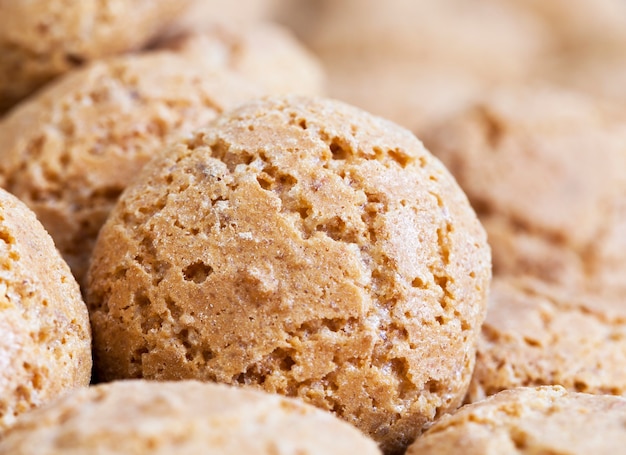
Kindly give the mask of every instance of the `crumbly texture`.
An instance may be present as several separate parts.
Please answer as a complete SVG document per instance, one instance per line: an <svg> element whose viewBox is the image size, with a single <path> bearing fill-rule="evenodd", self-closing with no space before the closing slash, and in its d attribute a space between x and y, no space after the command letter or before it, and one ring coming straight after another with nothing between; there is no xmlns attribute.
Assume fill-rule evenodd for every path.
<svg viewBox="0 0 626 455"><path fill-rule="evenodd" d="M549 285L539 280L526 278L497 278L493 281L487 316L478 345L476 366L468 394L468 401L474 402L503 390L517 387L558 384L572 391L600 394L626 395L626 310L621 299L612 300L592 294L586 295L559 286Z"/></svg>
<svg viewBox="0 0 626 455"><path fill-rule="evenodd" d="M390 0L383 2L375 0L316 0L309 16L313 18L307 27L301 27L296 16L289 22L302 40L319 56L327 71L329 95L394 121L414 131L418 137L434 123L474 100L484 90L501 81L523 81L534 66L546 53L550 45L544 25L533 16L520 11L506 2L489 0L440 0L436 1Z"/></svg>
<svg viewBox="0 0 626 455"><path fill-rule="evenodd" d="M24 416L0 441L0 454L74 455L83 454L147 454L162 455L180 453L195 455L210 453L224 455L250 453L271 455L280 454L345 454L351 452L368 455L381 454L375 443L356 429L328 413L300 401L258 391L192 381L163 382L134 380L103 384L69 394L46 407Z"/></svg>
<svg viewBox="0 0 626 455"><path fill-rule="evenodd" d="M299 398L348 420L378 441L387 453L403 451L427 422L457 407L468 385L475 359L475 343L484 314L490 277L490 256L485 234L466 198L445 168L406 130L350 106L332 100L287 97L255 101L217 118L211 126L152 161L124 194L99 234L89 274L88 299L93 327L96 370L102 380L127 377L162 379L194 378L255 387Z"/></svg>
<svg viewBox="0 0 626 455"><path fill-rule="evenodd" d="M521 388L504 391L481 402L465 406L454 414L443 417L408 449L407 455L455 454L462 453L470 455L487 454L519 455L544 454L577 455L595 454L608 455L622 452L626 441L626 401L623 397L603 396L568 392L559 385L533 388Z"/></svg>
<svg viewBox="0 0 626 455"><path fill-rule="evenodd" d="M162 51L98 61L66 75L17 108L0 123L0 185L20 198L35 212L52 237L80 284L84 285L89 258L98 232L120 193L145 163L162 149L166 143L184 137L197 128L206 125L219 113L261 93L250 83L222 68L209 70L169 51Z"/></svg>
<svg viewBox="0 0 626 455"><path fill-rule="evenodd" d="M70 389L89 385L91 375L91 339L87 308L81 298L79 288L68 267L56 250L52 240L32 212L24 204L4 190L0 191L0 432L12 425L18 415L47 402Z"/></svg>
<svg viewBox="0 0 626 455"><path fill-rule="evenodd" d="M196 63L201 63L209 67L226 68L259 85L267 94L276 95L290 94L309 95L322 95L324 91L324 72L318 59L297 40L289 29L270 23L258 23L237 28L235 24L214 23L207 25L197 32L193 33L187 32L164 41L161 46L178 51L192 59Z"/></svg>
<svg viewBox="0 0 626 455"><path fill-rule="evenodd" d="M191 1L145 0L83 0L78 2L70 0L31 0L27 1L0 1L0 112L8 108L55 77L88 61L141 48L158 34Z"/></svg>
<svg viewBox="0 0 626 455"><path fill-rule="evenodd" d="M494 275L511 275L529 274L551 282L582 288L590 292L607 292L617 295L626 293L626 257L623 252L626 240L626 117L623 110L577 93L537 86L503 88L494 92L423 137L428 148L445 163L466 193L487 231L493 252Z"/></svg>

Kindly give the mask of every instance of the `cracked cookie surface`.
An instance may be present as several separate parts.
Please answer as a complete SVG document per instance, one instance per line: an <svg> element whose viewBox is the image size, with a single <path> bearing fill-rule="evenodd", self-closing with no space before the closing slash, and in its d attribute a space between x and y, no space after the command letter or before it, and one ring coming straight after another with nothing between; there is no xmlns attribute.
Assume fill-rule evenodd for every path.
<svg viewBox="0 0 626 455"><path fill-rule="evenodd" d="M191 0L176 2L164 0L86 0L78 2L67 0L32 0L27 2L15 1L4 1L0 3L0 113L54 78L89 61L139 49L156 36Z"/></svg>
<svg viewBox="0 0 626 455"><path fill-rule="evenodd" d="M38 454L57 455L70 453L95 453L102 454L139 453L162 454L183 453L187 455L213 453L226 454L344 454L352 451L368 455L380 454L376 444L353 427L325 412L296 400L262 392L194 381L163 382L135 380L103 384L69 394L46 407L26 416L4 436L0 443L0 454Z"/></svg>
<svg viewBox="0 0 626 455"><path fill-rule="evenodd" d="M626 362L626 312L620 299L611 300L594 294L584 294L529 278L497 277L493 279L487 315L478 344L476 366L468 394L468 401L474 402L503 390L523 386L533 386L558 384L572 391L600 394L626 395L626 373L623 366Z"/></svg>
<svg viewBox="0 0 626 455"><path fill-rule="evenodd" d="M474 362L475 343L484 314L490 277L490 256L485 234L464 195L446 170L409 131L350 106L330 100L286 97L255 101L219 117L211 125L152 161L120 200L100 233L89 274L88 299L94 331L96 370L102 380L126 377L142 377L161 380L191 378L251 386L300 398L350 421L378 441L387 453L402 451L430 420L458 406L468 385Z"/></svg>
<svg viewBox="0 0 626 455"><path fill-rule="evenodd" d="M503 391L483 401L464 406L454 414L445 416L437 422L407 450L407 455L451 454L462 453L470 455L491 453L516 455L545 453L569 455L598 454L611 454L621 452L626 442L626 400L622 397L594 395L567 391L559 386L533 388L520 388Z"/></svg>
<svg viewBox="0 0 626 455"><path fill-rule="evenodd" d="M539 86L531 86L523 88L504 88L495 91L463 112L456 115L423 137L428 148L444 162L466 193L487 231L493 254L494 275L532 275L547 281L575 287L591 292L623 295L626 290L626 173L626 116L623 109L577 93Z"/></svg>
<svg viewBox="0 0 626 455"><path fill-rule="evenodd" d="M49 401L75 387L87 387L91 377L91 337L87 309L83 301L77 284L55 247L52 240L30 210L15 197L0 188L0 432L12 425L18 416Z"/></svg>

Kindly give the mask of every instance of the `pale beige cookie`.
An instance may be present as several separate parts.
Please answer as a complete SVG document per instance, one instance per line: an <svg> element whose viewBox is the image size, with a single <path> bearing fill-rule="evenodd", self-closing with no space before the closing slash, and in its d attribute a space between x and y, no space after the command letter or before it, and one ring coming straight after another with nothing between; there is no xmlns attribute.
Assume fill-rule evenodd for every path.
<svg viewBox="0 0 626 455"><path fill-rule="evenodd" d="M273 3L277 0L239 0L235 2L231 0L191 0L190 5L179 17L175 19L172 25L168 28L167 33L170 34L197 32L204 30L208 25L216 23L231 24L241 28L245 28L259 22L270 19L273 8ZM300 0L291 3L297 4Z"/></svg>
<svg viewBox="0 0 626 455"><path fill-rule="evenodd" d="M298 41L289 29L270 23L258 23L244 27L226 23L209 23L196 33L186 33L165 41L161 46L179 51L196 62L204 64L209 68L217 67L226 68L260 85L267 94L279 94L323 95L325 80L324 72L318 59Z"/></svg>
<svg viewBox="0 0 626 455"><path fill-rule="evenodd" d="M591 294L587 295L562 287L547 284L535 279L523 278L497 278L493 280L487 316L478 345L476 366L468 394L468 401L474 402L503 390L516 387L559 384L572 391L600 394L626 395L626 310L623 299L610 299Z"/></svg>
<svg viewBox="0 0 626 455"><path fill-rule="evenodd" d="M236 455L248 453L272 455L279 454L338 454L354 453L370 455L381 454L375 443L351 426L328 413L300 401L258 391L193 381L162 382L137 380L113 382L77 391L23 417L0 441L0 454L44 455L77 454L146 454L159 455L174 454L199 455L203 454Z"/></svg>
<svg viewBox="0 0 626 455"><path fill-rule="evenodd" d="M550 45L544 26L536 18L500 1L486 0L394 0L382 2L373 0L318 1L314 22L304 28L295 23L301 38L322 60L328 76L328 93L333 97L353 104L411 129L418 135L434 122L463 107L478 96L482 90L504 80L523 80Z"/></svg>
<svg viewBox="0 0 626 455"><path fill-rule="evenodd" d="M580 94L547 87L528 86L504 88L494 92L423 137L428 148L445 163L465 191L487 230L493 252L494 274L531 274L548 281L579 287L595 292L626 293L626 253L624 245L626 237L626 112Z"/></svg>
<svg viewBox="0 0 626 455"><path fill-rule="evenodd" d="M65 0L44 0L12 1L0 1L0 113L55 77L88 61L140 48L162 31L190 1L146 0L83 0L79 1Z"/></svg>
<svg viewBox="0 0 626 455"><path fill-rule="evenodd" d="M604 52L608 50L617 52L623 56L626 49L626 3L622 0L509 0L511 4L519 7L522 12L532 14L545 23L561 49L568 51L580 51L592 53Z"/></svg>
<svg viewBox="0 0 626 455"><path fill-rule="evenodd" d="M211 70L170 52L163 51L130 56L123 56L97 62L68 74L13 111L0 124L0 185L19 197L32 209L49 232L82 286L93 244L100 228L117 197L146 161L159 152L168 141L184 137L196 128L205 125L224 109L232 107L263 92L236 75L218 67Z"/></svg>
<svg viewBox="0 0 626 455"><path fill-rule="evenodd" d="M454 414L443 417L408 449L407 455L486 454L512 455L539 454L582 455L592 454L607 455L622 453L626 444L626 399L621 397L592 395L581 393L568 393L562 387L522 388L504 391L483 401L463 407Z"/></svg>
<svg viewBox="0 0 626 455"><path fill-rule="evenodd" d="M195 378L251 386L299 398L341 416L375 438L387 453L402 451L429 421L457 407L469 383L475 355L474 346L484 314L490 275L490 256L484 233L462 192L446 170L409 131L350 106L332 100L285 97L252 102L217 118L211 126L152 161L124 194L101 231L90 268L88 297L95 337L96 370L103 380L127 377L159 379Z"/></svg>
<svg viewBox="0 0 626 455"><path fill-rule="evenodd" d="M13 424L17 416L54 398L70 389L88 385L91 377L91 339L87 308L82 300L78 286L69 269L58 253L53 242L33 213L21 202L5 191L0 189L0 432Z"/></svg>

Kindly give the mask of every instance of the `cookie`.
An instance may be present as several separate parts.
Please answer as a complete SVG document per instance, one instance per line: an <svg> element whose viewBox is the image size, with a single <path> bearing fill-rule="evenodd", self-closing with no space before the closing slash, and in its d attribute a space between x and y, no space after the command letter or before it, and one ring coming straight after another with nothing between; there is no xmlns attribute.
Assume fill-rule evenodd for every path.
<svg viewBox="0 0 626 455"><path fill-rule="evenodd" d="M487 231L493 252L494 275L533 275L547 281L580 288L590 292L607 292L617 295L626 293L626 255L624 247L626 240L626 173L626 114L621 107L609 105L597 99L547 86L500 88L423 136L426 145L452 172L466 193Z"/></svg>
<svg viewBox="0 0 626 455"><path fill-rule="evenodd" d="M390 119L414 131L418 136L432 124L461 108L493 84L506 80L523 80L550 46L543 24L531 15L521 13L504 2L451 0L433 2L402 0L379 2L372 0L347 0L339 1L319 1L314 25L303 28L296 22L301 39L321 58L327 73L329 95Z"/></svg>
<svg viewBox="0 0 626 455"><path fill-rule="evenodd" d="M245 27L238 27L233 23L209 23L196 33L187 32L164 41L162 47L175 50L189 57L196 63L202 63L211 68L217 67L226 68L258 84L268 94L279 95L293 93L303 95L322 95L325 89L325 77L321 64L315 56L298 41L290 30L275 24L259 22Z"/></svg>
<svg viewBox="0 0 626 455"><path fill-rule="evenodd" d="M143 0L139 1L121 0L108 0L104 1L88 0L78 2L65 0L34 0L25 2L17 1L5 1L0 3L0 112L5 110L55 77L88 61L141 48L158 34L190 1L174 2L163 0Z"/></svg>
<svg viewBox="0 0 626 455"><path fill-rule="evenodd" d="M87 309L81 297L79 289L67 265L56 250L52 240L32 212L21 202L4 190L0 190L0 414L0 432L12 425L17 416L33 408L40 406L72 388L88 386L91 375L91 337Z"/></svg>
<svg viewBox="0 0 626 455"><path fill-rule="evenodd" d="M626 395L626 373L623 368L626 357L626 312L623 308L623 300L602 298L593 294L582 294L571 289L547 284L537 279L523 278L496 278L492 284L487 317L483 325L478 345L476 365L468 394L467 401L474 402L503 390L523 386L560 385L572 391L600 394Z"/></svg>
<svg viewBox="0 0 626 455"><path fill-rule="evenodd" d="M149 164L123 195L100 232L89 273L88 300L94 333L95 367L101 380L142 377L159 380L193 378L254 387L301 398L352 423L379 442L386 453L402 451L427 422L457 407L466 389L474 362L474 343L483 319L490 276L490 256L483 230L463 193L445 169L408 130L338 101L291 96L254 101L221 116L190 139L170 148Z"/></svg>
<svg viewBox="0 0 626 455"><path fill-rule="evenodd" d="M84 281L93 244L100 228L118 196L143 165L169 141L182 137L213 119L221 111L263 93L251 83L222 68L208 69L168 50L138 55L117 57L96 62L66 75L33 98L11 112L0 124L0 185L20 198L33 210L51 235L81 285Z"/></svg>
<svg viewBox="0 0 626 455"><path fill-rule="evenodd" d="M522 388L504 391L485 400L462 408L454 414L443 417L408 449L407 455L451 454L462 453L470 455L491 453L504 454L521 454L556 453L565 455L586 454L609 454L620 453L626 443L626 399L621 397L592 395L581 393L569 393L561 387Z"/></svg>
<svg viewBox="0 0 626 455"><path fill-rule="evenodd" d="M191 0L190 5L180 16L176 18L166 31L169 35L181 33L198 32L204 30L208 24L220 23L225 24L232 24L242 28L252 26L256 23L270 19L274 8L273 4L277 0L241 0L235 3L227 0Z"/></svg>
<svg viewBox="0 0 626 455"><path fill-rule="evenodd" d="M296 400L256 391L194 381L162 382L137 380L116 382L95 386L69 394L46 407L24 416L0 441L0 454L91 454L125 454L132 453L169 454L175 453L194 454L238 454L247 453L268 454L344 454L352 451L374 455L380 453L375 443L354 428L330 414Z"/></svg>
<svg viewBox="0 0 626 455"><path fill-rule="evenodd" d="M516 0L510 3L514 6L519 7L522 12L532 14L547 25L557 44L560 49L567 52L581 52L591 54L596 54L606 52L614 52L621 56L626 48L626 3L620 0L557 0L548 2L540 0Z"/></svg>

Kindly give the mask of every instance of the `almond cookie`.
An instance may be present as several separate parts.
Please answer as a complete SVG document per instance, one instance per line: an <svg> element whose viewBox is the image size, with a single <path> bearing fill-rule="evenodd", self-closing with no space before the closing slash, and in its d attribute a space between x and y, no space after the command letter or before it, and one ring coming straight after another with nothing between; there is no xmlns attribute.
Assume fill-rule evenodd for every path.
<svg viewBox="0 0 626 455"><path fill-rule="evenodd" d="M352 452L369 455L381 454L375 443L351 426L328 413L296 400L257 391L194 381L162 382L135 380L104 384L77 391L23 417L0 441L0 454L46 455L65 454L169 454L180 453L190 455L212 454L237 455L246 453L263 454L344 454Z"/></svg>
<svg viewBox="0 0 626 455"><path fill-rule="evenodd" d="M497 454L508 455L539 454L584 455L589 454L608 455L622 452L626 443L626 399L621 397L592 395L581 393L569 393L561 387L522 388L504 391L485 400L462 408L454 414L443 417L408 449L406 455L455 454Z"/></svg>
<svg viewBox="0 0 626 455"><path fill-rule="evenodd" d="M139 55L123 56L96 62L66 75L14 110L0 124L0 185L20 198L33 210L51 235L78 281L83 286L92 247L99 230L119 194L142 166L170 140L183 137L195 128L205 125L223 110L263 93L248 82L224 69L207 69L171 52L163 51Z"/></svg>
<svg viewBox="0 0 626 455"><path fill-rule="evenodd" d="M343 103L315 98L281 97L256 101L221 116L194 137L175 146L150 163L125 192L100 232L89 272L88 298L95 338L96 371L103 380L136 376L160 380L191 378L251 386L296 397L337 414L376 439L387 453L401 452L429 421L459 405L473 370L475 342L484 313L490 276L490 255L483 230L464 195L447 171L408 130Z"/></svg>
<svg viewBox="0 0 626 455"><path fill-rule="evenodd" d="M303 95L322 95L324 90L324 73L318 59L300 43L288 29L271 23L259 23L241 28L236 28L235 24L214 23L206 25L197 33L187 33L164 41L160 46L178 51L192 59L196 63L201 63L211 68L217 67L229 69L258 84L269 94L279 95L293 93Z"/></svg>
<svg viewBox="0 0 626 455"><path fill-rule="evenodd" d="M596 295L586 295L561 287L547 284L535 279L523 278L497 277L493 280L487 316L478 345L476 366L468 394L468 401L474 402L503 390L517 387L558 384L572 391L600 394L626 395L626 314L622 300L601 298Z"/></svg>
<svg viewBox="0 0 626 455"><path fill-rule="evenodd" d="M66 263L62 260L51 239L33 213L21 202L5 191L0 189L0 410L0 432L12 425L18 415L47 402L70 389L88 385L91 377L91 339L87 308L81 298L79 288Z"/></svg>
<svg viewBox="0 0 626 455"><path fill-rule="evenodd" d="M470 199L488 233L493 252L494 274L531 274L547 281L583 288L591 292L607 292L619 295L626 292L626 198L626 112L580 94L554 88L533 86L505 88L495 91L463 112L456 115L423 137L428 148L446 164Z"/></svg>
<svg viewBox="0 0 626 455"><path fill-rule="evenodd" d="M103 1L89 0L74 1L68 0L31 0L27 1L0 1L0 113L53 78L88 61L140 48L157 35L190 1L146 0L107 0Z"/></svg>
<svg viewBox="0 0 626 455"><path fill-rule="evenodd" d="M70 74L12 112L0 125L0 184L21 198L35 211L68 262L79 283L83 286L89 256L98 231L118 195L139 169L163 144L205 124L219 112L261 94L279 94L287 91L309 94L320 93L322 79L320 65L282 28L260 24L241 32L225 26L217 26L202 34L190 35L170 44L173 49L119 57L95 63Z"/></svg>

